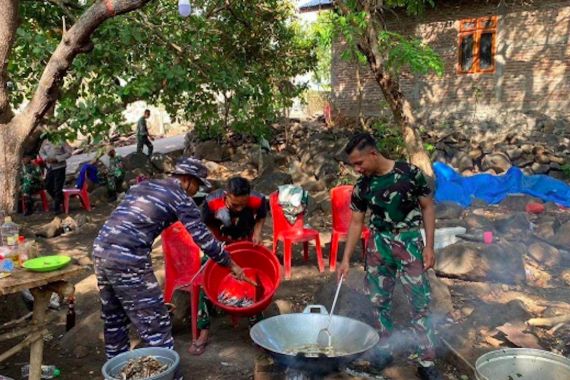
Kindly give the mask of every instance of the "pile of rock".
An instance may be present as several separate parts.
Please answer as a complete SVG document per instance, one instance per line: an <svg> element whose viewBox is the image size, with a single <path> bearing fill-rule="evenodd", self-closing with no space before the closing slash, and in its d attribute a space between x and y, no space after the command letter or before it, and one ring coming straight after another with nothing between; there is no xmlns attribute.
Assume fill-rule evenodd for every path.
<svg viewBox="0 0 570 380"><path fill-rule="evenodd" d="M465 175L469 175L482 172L494 174L499 174L505 172L512 166L520 167L525 174L547 174L555 178L564 179L563 165L570 163L570 129L566 123L545 119L539 119L527 118L527 124L519 129L494 133L489 131L474 133L472 127L465 125L453 125L443 128L434 128L424 134L425 141L436 147L431 159L449 164Z"/></svg>
<svg viewBox="0 0 570 380"><path fill-rule="evenodd" d="M552 204L546 204L544 213L536 215L525 212L527 203L540 201L529 196L521 195L512 195L496 206L485 206L478 201L474 207L461 213L455 212L456 207L451 204L438 205L438 226L447 225L464 226L467 230L464 239L437 252L437 261L436 272L441 276L471 281L486 281L502 283L528 283L543 287L551 286L553 281L560 281L561 271L570 261L570 212ZM493 232L494 240L492 244L483 244L483 231Z"/></svg>

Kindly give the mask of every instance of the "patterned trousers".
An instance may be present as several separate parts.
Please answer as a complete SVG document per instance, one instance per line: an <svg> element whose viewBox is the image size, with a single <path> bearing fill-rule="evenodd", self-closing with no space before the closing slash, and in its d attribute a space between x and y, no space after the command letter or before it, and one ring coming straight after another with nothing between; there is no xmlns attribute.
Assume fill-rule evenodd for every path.
<svg viewBox="0 0 570 380"><path fill-rule="evenodd" d="M435 358L434 339L434 333L429 317L430 290L429 281L424 273L422 252L424 247L420 231L406 231L396 234L384 232L374 232L367 253L367 269L366 280L370 299L376 307L375 313L378 319L381 342L386 349L390 348L389 338L393 330L393 324L391 315L392 307L392 295L397 280L399 280L412 307L411 318L413 332L418 343L417 352L421 366L432 366Z"/></svg>
<svg viewBox="0 0 570 380"><path fill-rule="evenodd" d="M130 267L126 265L114 263L95 257L95 270L102 307L102 318L104 322L104 334L106 355L108 359L112 358L121 353L126 352L130 349L128 330L130 322L135 326L141 339L145 346L164 347L174 350L174 342L171 332L171 321L166 307L164 303L163 295L150 263L143 268ZM179 373L175 379L182 379Z"/></svg>

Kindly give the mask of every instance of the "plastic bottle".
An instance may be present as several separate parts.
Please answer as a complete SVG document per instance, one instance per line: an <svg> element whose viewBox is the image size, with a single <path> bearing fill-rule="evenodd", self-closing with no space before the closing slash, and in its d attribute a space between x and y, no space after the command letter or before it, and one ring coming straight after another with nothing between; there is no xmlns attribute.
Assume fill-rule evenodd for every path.
<svg viewBox="0 0 570 380"><path fill-rule="evenodd" d="M4 245L10 248L17 248L18 239L19 235L19 226L13 222L10 216L6 216L4 219L4 223L1 227L2 239Z"/></svg>
<svg viewBox="0 0 570 380"><path fill-rule="evenodd" d="M56 367L52 365L42 365L41 368L41 379L52 379L60 376L60 370ZM29 365L25 365L22 369L22 378L24 379L28 379L29 377L30 366Z"/></svg>
<svg viewBox="0 0 570 380"><path fill-rule="evenodd" d="M74 299L72 296L68 301L68 310L66 316L66 331L68 331L72 329L75 325L76 319L76 315L74 305Z"/></svg>

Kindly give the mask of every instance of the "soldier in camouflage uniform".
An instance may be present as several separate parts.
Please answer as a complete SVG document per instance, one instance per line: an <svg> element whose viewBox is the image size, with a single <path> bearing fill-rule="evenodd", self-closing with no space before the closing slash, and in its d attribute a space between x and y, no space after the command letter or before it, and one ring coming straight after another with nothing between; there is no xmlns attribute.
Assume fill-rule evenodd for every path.
<svg viewBox="0 0 570 380"><path fill-rule="evenodd" d="M124 180L125 176L125 172L124 167L121 156L117 155L115 150L113 146L107 146L107 154L109 158L109 165L106 178L106 182L108 197L111 202L117 199L117 195L121 190L122 184Z"/></svg>
<svg viewBox="0 0 570 380"><path fill-rule="evenodd" d="M221 243L216 240L201 220L200 210L191 198L202 184L209 187L206 168L198 159L184 158L177 163L171 177L166 179L145 181L131 188L103 226L95 240L93 254L96 274L101 301L106 354L109 359L129 350L128 323L132 323L137 329L141 339L146 346L166 347L173 350L174 344L171 332L171 323L159 284L154 274L150 255L155 238L167 227L178 220L182 222L194 240L209 257L221 265L228 266L238 279L244 279L243 270L233 262ZM183 378L178 374L177 379Z"/></svg>
<svg viewBox="0 0 570 380"><path fill-rule="evenodd" d="M392 360L388 339L393 329L391 314L392 295L396 280L400 281L412 307L412 328L418 343L417 352L419 359L418 373L422 379L443 379L435 367L434 333L429 318L430 288L425 272L435 264L434 243L435 217L434 206L426 180L420 169L406 162L389 160L378 152L375 139L368 134L358 134L348 144L346 149L350 162L361 175L354 188L351 201L352 219L342 262L337 271L339 276L348 274L350 258L361 235L366 210L371 209L370 226L371 240L368 244L366 264L366 280L370 298L376 309L381 339L380 351L383 355L379 365L385 366ZM424 245L420 229L423 220L426 234L426 245Z"/></svg>
<svg viewBox="0 0 570 380"><path fill-rule="evenodd" d="M29 215L33 213L33 202L32 195L43 189L42 172L40 167L32 161L34 156L30 154L25 154L23 157L23 164L21 170L21 184L20 189L23 200L25 203L26 215Z"/></svg>

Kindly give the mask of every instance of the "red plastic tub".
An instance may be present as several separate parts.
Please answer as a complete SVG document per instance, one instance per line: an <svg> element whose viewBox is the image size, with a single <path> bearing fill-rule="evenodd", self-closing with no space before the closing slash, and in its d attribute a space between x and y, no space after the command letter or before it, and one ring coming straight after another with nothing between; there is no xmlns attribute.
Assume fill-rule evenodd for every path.
<svg viewBox="0 0 570 380"><path fill-rule="evenodd" d="M278 259L267 248L244 242L229 244L226 248L235 262L243 268L247 277L258 283L257 287L246 282L234 280L231 274L229 268L223 267L211 260L207 262L204 272L204 279L203 290L214 305L234 316L252 316L261 313L271 302L280 282L280 265ZM224 304L218 301L219 294L226 289L234 294L248 295L254 299L254 303L246 307L237 307Z"/></svg>

